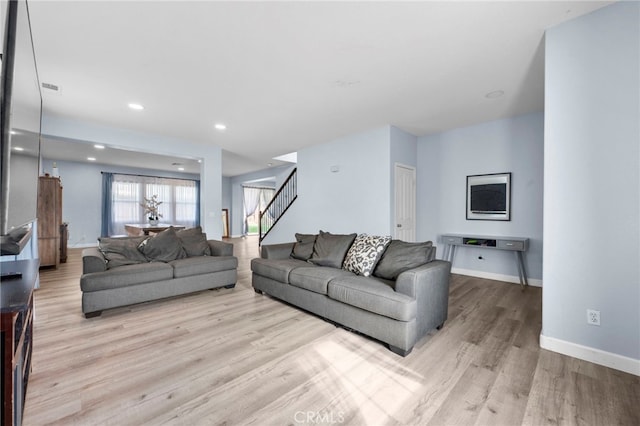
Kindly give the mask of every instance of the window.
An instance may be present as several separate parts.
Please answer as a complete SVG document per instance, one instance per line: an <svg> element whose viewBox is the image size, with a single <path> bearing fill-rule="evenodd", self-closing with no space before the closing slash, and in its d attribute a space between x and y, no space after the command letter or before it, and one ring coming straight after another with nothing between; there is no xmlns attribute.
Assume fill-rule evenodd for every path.
<svg viewBox="0 0 640 426"><path fill-rule="evenodd" d="M179 179L132 175L104 173L102 178L110 181L105 184L104 202L106 207L103 219L103 235L117 235L126 234L125 224L148 223L148 218L145 214L143 204L145 199L157 194L157 200L162 202L157 209L162 223L192 227L199 225L199 182L194 180Z"/></svg>

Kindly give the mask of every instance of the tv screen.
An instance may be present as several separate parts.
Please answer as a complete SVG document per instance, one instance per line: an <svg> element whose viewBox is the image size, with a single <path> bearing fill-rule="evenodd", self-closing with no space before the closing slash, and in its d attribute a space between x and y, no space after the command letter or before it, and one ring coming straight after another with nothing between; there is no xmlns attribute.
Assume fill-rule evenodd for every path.
<svg viewBox="0 0 640 426"><path fill-rule="evenodd" d="M506 212L507 192L507 187L506 183L496 183L492 184L471 185L471 212L480 214L487 213L502 213Z"/></svg>
<svg viewBox="0 0 640 426"><path fill-rule="evenodd" d="M467 176L466 216L467 220L502 220L507 221L511 220L511 172L480 175L473 175Z"/></svg>

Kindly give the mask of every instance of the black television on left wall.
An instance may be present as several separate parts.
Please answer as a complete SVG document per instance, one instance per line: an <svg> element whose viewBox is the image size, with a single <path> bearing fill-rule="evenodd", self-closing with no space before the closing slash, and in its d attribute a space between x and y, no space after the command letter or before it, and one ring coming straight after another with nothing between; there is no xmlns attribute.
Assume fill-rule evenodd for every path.
<svg viewBox="0 0 640 426"><path fill-rule="evenodd" d="M26 0L2 0L0 4L3 30L0 100L0 149L1 153L0 176L1 197L0 208L0 246L2 255L12 255L19 254L30 239L34 221L37 217L38 179L40 168L40 152L42 101L29 15L29 7Z"/></svg>

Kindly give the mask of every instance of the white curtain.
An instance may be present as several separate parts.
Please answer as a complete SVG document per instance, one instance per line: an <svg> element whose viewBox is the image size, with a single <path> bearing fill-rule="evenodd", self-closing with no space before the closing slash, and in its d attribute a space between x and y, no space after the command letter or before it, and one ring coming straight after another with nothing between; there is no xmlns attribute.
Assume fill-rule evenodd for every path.
<svg viewBox="0 0 640 426"><path fill-rule="evenodd" d="M161 223L190 227L196 226L199 222L199 197L197 181L192 180L118 174L113 174L111 189L111 222L110 231L111 235L119 235L126 234L125 224L134 224L147 223L148 219L141 204L144 203L144 199L157 195L157 200L163 202L158 207Z"/></svg>
<svg viewBox="0 0 640 426"><path fill-rule="evenodd" d="M261 196L260 205L260 210L264 212L266 208L273 198L275 194L275 189L265 188L263 188L260 195ZM271 207L267 212L271 219L275 219L274 217L273 210Z"/></svg>
<svg viewBox="0 0 640 426"><path fill-rule="evenodd" d="M243 226L243 235L248 235L248 218L254 214L259 205L262 188L250 187L243 187L244 209L245 216Z"/></svg>

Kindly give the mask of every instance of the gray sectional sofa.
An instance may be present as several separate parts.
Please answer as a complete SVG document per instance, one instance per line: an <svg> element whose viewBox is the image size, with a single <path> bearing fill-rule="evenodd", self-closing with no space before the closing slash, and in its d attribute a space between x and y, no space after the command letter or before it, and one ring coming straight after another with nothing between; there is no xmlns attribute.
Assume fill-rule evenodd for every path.
<svg viewBox="0 0 640 426"><path fill-rule="evenodd" d="M386 237L373 237L365 235L336 235L320 231L319 235L307 234L296 234L296 242L261 246L261 258L251 259L252 284L256 293L265 293L315 314L337 324L369 336L386 343L392 351L402 356L409 354L416 342L431 330L441 328L447 318L450 274L451 266L450 262L434 259L435 249L431 242L417 243L408 243Z"/></svg>
<svg viewBox="0 0 640 426"><path fill-rule="evenodd" d="M233 256L233 245L225 242L206 239L206 235L198 227L179 231L172 228L150 237L99 238L99 247L85 249L82 254L83 272L80 281L82 293L82 310L86 318L99 316L103 310L220 287L233 288L237 280L237 258Z"/></svg>

